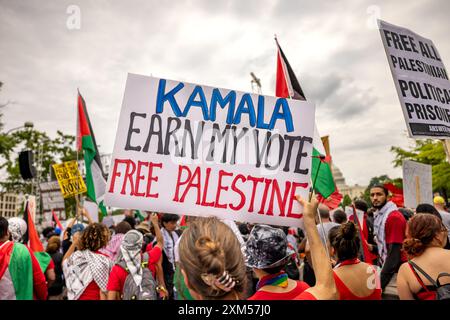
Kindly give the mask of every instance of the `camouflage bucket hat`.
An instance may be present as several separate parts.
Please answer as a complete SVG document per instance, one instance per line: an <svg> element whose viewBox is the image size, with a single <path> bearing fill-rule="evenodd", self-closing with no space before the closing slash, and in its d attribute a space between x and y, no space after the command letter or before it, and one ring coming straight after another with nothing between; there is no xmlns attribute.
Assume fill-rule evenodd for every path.
<svg viewBox="0 0 450 320"><path fill-rule="evenodd" d="M280 229L265 225L255 225L251 232L244 248L243 249L246 260L246 265L253 268L262 269L272 268L287 264L289 260L294 253L292 249L288 248L288 245L285 233Z"/></svg>

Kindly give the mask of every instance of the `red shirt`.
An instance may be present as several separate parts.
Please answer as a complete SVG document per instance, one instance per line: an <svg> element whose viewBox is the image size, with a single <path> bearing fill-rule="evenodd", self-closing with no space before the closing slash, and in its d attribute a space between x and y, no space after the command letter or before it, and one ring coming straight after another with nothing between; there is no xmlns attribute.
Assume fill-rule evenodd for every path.
<svg viewBox="0 0 450 320"><path fill-rule="evenodd" d="M47 267L46 271L50 270L55 269L55 265L53 261L53 259L51 259L49 265Z"/></svg>
<svg viewBox="0 0 450 320"><path fill-rule="evenodd" d="M257 291L254 295L247 299L250 300L293 300L307 289L310 287L307 283L300 281L296 281L296 287L290 291L281 293L269 292L261 290Z"/></svg>
<svg viewBox="0 0 450 320"><path fill-rule="evenodd" d="M122 294L124 285L128 272L119 265L114 265L110 274L107 286L107 291L116 291ZM147 252L149 255L149 263L148 267L152 273L155 280L156 278L156 265L158 261L162 254L162 250L157 246L153 247L155 248L150 248Z"/></svg>
<svg viewBox="0 0 450 320"><path fill-rule="evenodd" d="M339 294L339 300L381 300L381 288L375 288L371 294L367 296L363 297L361 297L354 295L341 279L339 278L335 272L333 272L333 274L337 290Z"/></svg>
<svg viewBox="0 0 450 320"><path fill-rule="evenodd" d="M417 293L413 294L414 298L417 300L436 300L436 288L432 285L427 286L424 283L413 267L409 262L408 264L411 270L421 286L421 288Z"/></svg>
<svg viewBox="0 0 450 320"><path fill-rule="evenodd" d="M402 244L405 238L406 228L407 223L405 218L400 212L396 210L391 213L390 214L386 221L385 228L385 239L386 244L391 244L395 243L398 244ZM401 249L401 261L406 263L407 259L406 253Z"/></svg>
<svg viewBox="0 0 450 320"><path fill-rule="evenodd" d="M128 272L119 265L115 264L117 265L114 265L110 274L107 286L107 290L110 291L116 291L121 293L122 294L125 281L128 274Z"/></svg>
<svg viewBox="0 0 450 320"><path fill-rule="evenodd" d="M146 251L149 256L148 266L153 276L155 280L156 278L156 270L157 264L162 255L162 249L158 246L153 247L149 244L146 249Z"/></svg>
<svg viewBox="0 0 450 320"><path fill-rule="evenodd" d="M83 293L80 296L78 300L100 300L100 288L94 280L89 283L89 284L85 289ZM109 256L105 254L98 251L96 253L107 257Z"/></svg>
<svg viewBox="0 0 450 320"><path fill-rule="evenodd" d="M309 292L305 291L303 292L292 300L317 300L317 298L312 294Z"/></svg>

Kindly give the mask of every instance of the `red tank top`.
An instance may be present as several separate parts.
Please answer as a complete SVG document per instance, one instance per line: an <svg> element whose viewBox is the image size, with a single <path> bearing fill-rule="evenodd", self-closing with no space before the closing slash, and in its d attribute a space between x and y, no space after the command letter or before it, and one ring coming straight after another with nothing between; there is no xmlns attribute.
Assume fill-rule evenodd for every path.
<svg viewBox="0 0 450 320"><path fill-rule="evenodd" d="M375 288L371 294L367 296L363 297L358 296L354 295L351 291L345 284L337 275L334 271L333 274L338 293L339 293L339 300L381 300L381 296L382 292L381 288ZM345 265L357 264L360 263L359 259L352 259L344 261L337 266L339 267ZM375 268L374 271L375 273Z"/></svg>
<svg viewBox="0 0 450 320"><path fill-rule="evenodd" d="M417 300L436 300L436 290L434 286L430 285L431 286L426 286L411 264L409 262L408 265L421 286L421 288L417 293L413 294L414 298Z"/></svg>

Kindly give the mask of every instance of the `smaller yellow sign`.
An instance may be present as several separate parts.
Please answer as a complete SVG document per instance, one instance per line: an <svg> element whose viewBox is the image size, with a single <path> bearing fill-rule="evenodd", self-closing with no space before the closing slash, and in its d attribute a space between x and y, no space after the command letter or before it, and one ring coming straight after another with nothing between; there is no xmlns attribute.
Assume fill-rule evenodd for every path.
<svg viewBox="0 0 450 320"><path fill-rule="evenodd" d="M62 193L63 197L66 198L79 194L83 193L87 191L87 189L80 172L78 168L77 161L73 160L59 164L52 165L57 179Z"/></svg>

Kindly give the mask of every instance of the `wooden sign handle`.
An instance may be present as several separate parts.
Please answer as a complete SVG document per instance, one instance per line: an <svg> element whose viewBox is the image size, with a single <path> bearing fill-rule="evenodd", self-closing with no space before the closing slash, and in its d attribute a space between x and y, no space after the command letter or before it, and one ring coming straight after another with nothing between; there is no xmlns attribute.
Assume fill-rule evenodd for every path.
<svg viewBox="0 0 450 320"><path fill-rule="evenodd" d="M420 181L418 176L415 176L416 193L416 202L418 206L421 202L420 185Z"/></svg>

